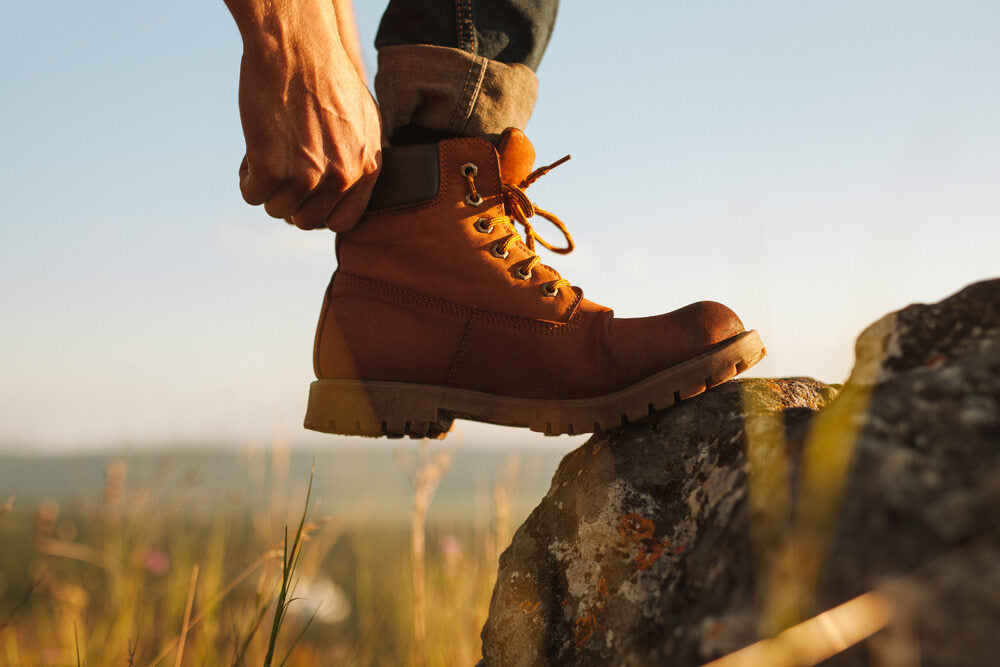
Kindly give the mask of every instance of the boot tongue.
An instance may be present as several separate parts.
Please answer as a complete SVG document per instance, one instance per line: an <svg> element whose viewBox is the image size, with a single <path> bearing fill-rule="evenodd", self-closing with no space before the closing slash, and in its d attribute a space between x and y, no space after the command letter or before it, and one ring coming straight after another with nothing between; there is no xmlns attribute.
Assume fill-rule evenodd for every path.
<svg viewBox="0 0 1000 667"><path fill-rule="evenodd" d="M516 128L508 128L502 134L498 144L498 149L501 180L505 184L517 186L531 173L535 159L535 152L533 146L522 131Z"/></svg>

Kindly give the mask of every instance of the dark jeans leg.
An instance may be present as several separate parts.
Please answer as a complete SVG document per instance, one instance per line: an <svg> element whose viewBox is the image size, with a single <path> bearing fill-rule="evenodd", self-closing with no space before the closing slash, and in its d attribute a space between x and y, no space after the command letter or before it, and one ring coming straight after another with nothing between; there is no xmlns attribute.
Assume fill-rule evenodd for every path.
<svg viewBox="0 0 1000 667"><path fill-rule="evenodd" d="M495 141L508 126L524 130L537 98L538 84L535 71L551 37L559 0L390 0L375 41L379 52L375 89L380 106L384 131L392 144L424 143L455 136L483 137Z"/></svg>
<svg viewBox="0 0 1000 667"><path fill-rule="evenodd" d="M382 19L375 43L377 49L389 46L422 44L455 48L491 60L509 64L524 64L536 71L551 36L558 7L558 0L390 0Z"/></svg>

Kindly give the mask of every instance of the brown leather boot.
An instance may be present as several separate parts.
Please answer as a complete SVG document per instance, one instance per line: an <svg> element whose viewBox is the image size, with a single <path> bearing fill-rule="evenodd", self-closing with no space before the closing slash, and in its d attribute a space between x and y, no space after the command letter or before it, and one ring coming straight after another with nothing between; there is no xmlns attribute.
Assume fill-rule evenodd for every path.
<svg viewBox="0 0 1000 667"><path fill-rule="evenodd" d="M311 387L305 427L323 432L371 436L440 437L456 418L529 428L552 435L584 433L628 423L720 384L759 361L766 354L759 338L727 306L702 301L664 315L634 319L614 318L612 310L583 299L582 291L540 261L534 250L535 240L552 249L534 231L528 219L537 212L564 232L568 246L555 251L571 251L573 243L559 219L533 206L522 190L552 166L531 172L535 151L520 130L507 130L497 147L482 139L452 139L433 145L386 149L381 175L367 212L354 229L337 235L338 267L328 289L316 336L315 369L318 379ZM524 227L523 237L516 232L514 222Z"/></svg>

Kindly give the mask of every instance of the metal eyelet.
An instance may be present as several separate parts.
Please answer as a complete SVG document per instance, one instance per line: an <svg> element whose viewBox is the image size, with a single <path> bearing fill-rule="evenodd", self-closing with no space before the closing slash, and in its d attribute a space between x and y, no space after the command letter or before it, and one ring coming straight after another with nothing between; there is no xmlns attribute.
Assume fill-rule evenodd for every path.
<svg viewBox="0 0 1000 667"><path fill-rule="evenodd" d="M540 288L543 295L549 297L555 297L558 293L558 289L552 287L551 283L544 283Z"/></svg>
<svg viewBox="0 0 1000 667"><path fill-rule="evenodd" d="M530 269L525 272L525 267L521 266L516 271L516 276L523 280L527 280L532 277L532 273Z"/></svg>
<svg viewBox="0 0 1000 667"><path fill-rule="evenodd" d="M467 178L470 176L474 177L478 175L478 168L476 164L469 162L462 165L461 170L462 175ZM477 207L483 203L483 198L477 193L474 199L471 193L466 195L465 199L465 203L470 206Z"/></svg>
<svg viewBox="0 0 1000 667"><path fill-rule="evenodd" d="M494 243L490 249L490 253L495 257L499 259L506 259L510 253L508 251L504 251L501 255L500 250L500 243Z"/></svg>
<svg viewBox="0 0 1000 667"><path fill-rule="evenodd" d="M479 218L474 224L475 229L481 233L488 234L492 232L494 225L489 222L491 221L487 218Z"/></svg>

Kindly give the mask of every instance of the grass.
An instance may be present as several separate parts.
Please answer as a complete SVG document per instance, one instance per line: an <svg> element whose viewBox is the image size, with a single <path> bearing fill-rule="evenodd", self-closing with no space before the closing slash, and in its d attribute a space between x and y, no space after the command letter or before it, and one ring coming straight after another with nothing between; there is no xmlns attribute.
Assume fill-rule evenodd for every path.
<svg viewBox="0 0 1000 667"><path fill-rule="evenodd" d="M397 465L412 482L412 514L396 523L368 523L363 508L335 508L332 516L318 514L322 501L312 502L312 475L290 472L288 453L277 448L269 460L258 460L266 486L253 487L244 499L207 509L203 495L183 483L184 471L156 471L133 481L124 460L108 460L101 491L61 501L46 499L29 506L12 495L0 512L0 661L3 665L337 665L474 664L479 656L479 632L486 618L500 544L507 544L513 525L508 501L514 492L514 474L499 474L491 482L496 506L436 521L429 512L435 490L448 471L453 451L430 451L426 443L410 449Z"/></svg>

